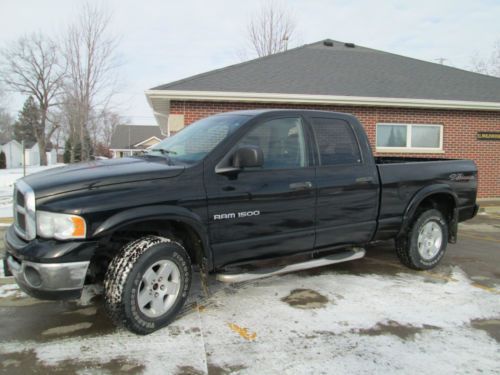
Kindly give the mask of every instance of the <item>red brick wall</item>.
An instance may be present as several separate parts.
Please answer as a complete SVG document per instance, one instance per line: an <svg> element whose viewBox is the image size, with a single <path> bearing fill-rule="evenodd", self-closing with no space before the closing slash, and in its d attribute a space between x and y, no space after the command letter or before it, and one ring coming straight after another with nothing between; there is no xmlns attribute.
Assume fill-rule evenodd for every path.
<svg viewBox="0 0 500 375"><path fill-rule="evenodd" d="M500 131L500 112L449 110L415 109L342 106L337 106L255 103L202 102L171 101L170 114L183 114L185 118L185 124L189 124L201 118L217 113L245 109L268 108L296 108L330 110L354 114L364 126L374 150L375 148L375 124L381 122L443 124L443 142L444 154L415 154L415 156L446 158L462 158L473 159L477 164L479 172L479 197L500 197L500 141L478 141L476 137L477 131ZM386 155L396 155L391 153Z"/></svg>

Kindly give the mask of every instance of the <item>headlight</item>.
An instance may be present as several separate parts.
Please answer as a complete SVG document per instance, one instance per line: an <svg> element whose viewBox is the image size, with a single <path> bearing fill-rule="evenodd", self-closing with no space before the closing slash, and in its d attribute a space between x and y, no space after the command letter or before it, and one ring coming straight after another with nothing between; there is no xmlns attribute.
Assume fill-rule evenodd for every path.
<svg viewBox="0 0 500 375"><path fill-rule="evenodd" d="M38 235L45 238L52 238L64 240L65 239L77 239L86 237L86 222L82 217L74 215L54 213L50 212L39 211L36 213L37 233Z"/></svg>

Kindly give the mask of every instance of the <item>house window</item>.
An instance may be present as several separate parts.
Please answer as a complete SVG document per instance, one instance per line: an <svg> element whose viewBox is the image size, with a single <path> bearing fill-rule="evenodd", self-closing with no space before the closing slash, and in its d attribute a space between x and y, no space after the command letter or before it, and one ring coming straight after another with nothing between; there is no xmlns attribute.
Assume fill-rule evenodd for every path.
<svg viewBox="0 0 500 375"><path fill-rule="evenodd" d="M376 125L376 146L378 152L425 152L429 153L436 152L443 152L443 129L442 125L421 124L397 124L381 123Z"/></svg>

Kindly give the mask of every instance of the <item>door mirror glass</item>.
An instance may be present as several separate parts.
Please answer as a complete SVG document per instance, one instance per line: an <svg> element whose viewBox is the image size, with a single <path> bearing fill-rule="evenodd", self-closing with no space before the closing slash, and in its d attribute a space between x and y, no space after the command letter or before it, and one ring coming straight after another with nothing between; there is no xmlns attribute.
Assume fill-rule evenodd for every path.
<svg viewBox="0 0 500 375"><path fill-rule="evenodd" d="M240 169L245 168L258 167L262 167L264 163L264 158L262 150L257 146L242 146L237 149L233 156L232 163L232 167Z"/></svg>

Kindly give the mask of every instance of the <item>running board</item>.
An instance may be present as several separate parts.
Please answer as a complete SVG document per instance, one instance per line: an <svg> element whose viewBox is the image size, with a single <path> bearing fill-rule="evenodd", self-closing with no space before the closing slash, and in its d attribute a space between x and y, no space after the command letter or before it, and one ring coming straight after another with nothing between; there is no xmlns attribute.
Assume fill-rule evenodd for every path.
<svg viewBox="0 0 500 375"><path fill-rule="evenodd" d="M365 250L362 248L354 248L351 250L330 255L325 257L288 265L281 267L262 269L244 273L223 273L215 275L217 280L226 283L235 283L248 281L268 277L292 272L329 265L353 260L363 258L365 255Z"/></svg>

